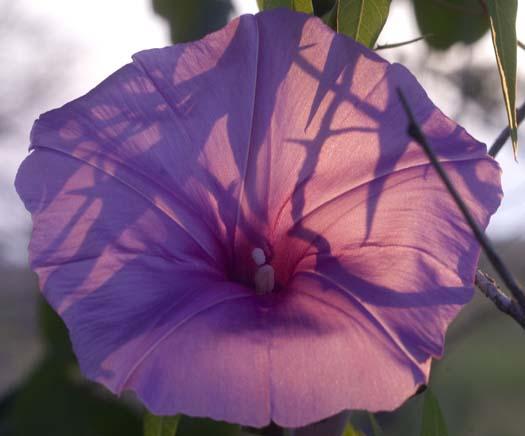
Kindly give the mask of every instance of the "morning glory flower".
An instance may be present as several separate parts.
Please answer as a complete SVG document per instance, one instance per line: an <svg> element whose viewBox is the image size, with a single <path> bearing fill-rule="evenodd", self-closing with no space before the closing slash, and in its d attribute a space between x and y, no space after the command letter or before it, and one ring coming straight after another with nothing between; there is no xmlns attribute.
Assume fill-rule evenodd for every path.
<svg viewBox="0 0 525 436"><path fill-rule="evenodd" d="M442 355L447 326L471 296L480 246L419 146L407 135L407 119L395 90L400 86L443 165L481 226L485 227L501 199L499 166L486 155L486 148L435 107L416 80L403 66L390 63L356 42L329 29L319 19L284 9L236 18L223 29L196 42L141 52L85 96L40 116L31 133L31 152L19 169L15 186L34 220L29 261L39 277L42 292L67 325L82 373L116 393L131 389L152 413L163 415L186 414L262 427L272 421L284 427L295 427L318 421L345 409L393 410L428 382L431 359Z"/></svg>

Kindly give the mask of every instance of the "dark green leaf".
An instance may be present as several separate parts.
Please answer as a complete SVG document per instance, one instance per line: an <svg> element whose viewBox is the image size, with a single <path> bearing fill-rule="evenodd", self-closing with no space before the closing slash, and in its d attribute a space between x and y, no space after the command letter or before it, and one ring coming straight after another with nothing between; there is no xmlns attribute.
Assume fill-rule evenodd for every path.
<svg viewBox="0 0 525 436"><path fill-rule="evenodd" d="M313 7L312 0L293 0L294 10L300 12L311 14L314 12Z"/></svg>
<svg viewBox="0 0 525 436"><path fill-rule="evenodd" d="M334 5L334 7L326 12L325 14L321 16L322 19L326 25L330 27L334 30L337 31L337 5Z"/></svg>
<svg viewBox="0 0 525 436"><path fill-rule="evenodd" d="M326 14L332 9L337 9L336 6L336 0L315 0L314 2L313 0L314 11L315 15L320 17Z"/></svg>
<svg viewBox="0 0 525 436"><path fill-rule="evenodd" d="M268 10L281 7L286 8L293 9L294 5L294 0L259 0L258 3L260 9L263 10Z"/></svg>
<svg viewBox="0 0 525 436"><path fill-rule="evenodd" d="M427 42L431 47L439 50L443 50L448 48L454 44L460 42L467 44L471 44L481 38L488 30L489 26L482 6L478 0L446 0L440 1L418 0L413 0L416 18L421 34L428 35Z"/></svg>
<svg viewBox="0 0 525 436"><path fill-rule="evenodd" d="M38 303L39 307L39 318L42 335L46 346L46 352L53 356L59 365L65 365L76 361L75 357L73 353L71 344L66 326L62 320L45 300L41 296Z"/></svg>
<svg viewBox="0 0 525 436"><path fill-rule="evenodd" d="M511 136L512 143L515 156L518 148L516 107L516 95L517 45L516 28L517 0L486 0L488 12L490 17L490 25L493 43L495 51L498 69L500 76Z"/></svg>
<svg viewBox="0 0 525 436"><path fill-rule="evenodd" d="M153 8L156 13L167 19L170 27L172 41L175 43L195 40L201 38L207 34L223 27L228 21L233 8L230 0L164 0L152 0Z"/></svg>
<svg viewBox="0 0 525 436"><path fill-rule="evenodd" d="M372 413L368 413L368 415L370 422L372 428L373 436L383 436L383 434L382 430L377 421L375 417Z"/></svg>
<svg viewBox="0 0 525 436"><path fill-rule="evenodd" d="M65 436L141 436L141 419L123 402L117 399L99 386L82 379L75 365L70 365L66 368L53 357L47 357L34 371L25 383L18 389L9 419L13 436L42 435Z"/></svg>
<svg viewBox="0 0 525 436"><path fill-rule="evenodd" d="M206 436L210 435L217 436L241 436L241 429L239 425L202 418L193 418L186 416L182 416L178 426L177 436Z"/></svg>
<svg viewBox="0 0 525 436"><path fill-rule="evenodd" d="M426 389L423 407L423 413L421 429L421 436L448 436L448 433L445 421L443 416L437 399L429 388Z"/></svg>
<svg viewBox="0 0 525 436"><path fill-rule="evenodd" d="M357 41L371 48L373 47L387 19L390 5L390 0L339 0L337 12L337 31L353 38Z"/></svg>
<svg viewBox="0 0 525 436"><path fill-rule="evenodd" d="M296 436L316 436L320 435L325 436L341 436L343 432L349 423L349 412L344 411L330 417L303 427L294 429L293 434Z"/></svg>
<svg viewBox="0 0 525 436"><path fill-rule="evenodd" d="M144 416L144 436L177 436L177 430L180 419L180 415L172 416L157 416L147 412Z"/></svg>

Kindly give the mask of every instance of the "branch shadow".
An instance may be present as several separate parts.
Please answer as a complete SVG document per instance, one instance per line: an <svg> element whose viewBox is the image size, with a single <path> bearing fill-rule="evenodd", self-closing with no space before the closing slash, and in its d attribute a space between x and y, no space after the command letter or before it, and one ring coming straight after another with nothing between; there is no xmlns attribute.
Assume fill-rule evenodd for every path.
<svg viewBox="0 0 525 436"><path fill-rule="evenodd" d="M174 82L184 68L191 45L180 45L137 55L134 63L126 66L86 96L42 117L33 128L32 144L39 154L47 153L50 172L53 160L59 162L60 170L46 179L46 185L33 186L33 195L41 201L26 203L33 215L46 215L51 207L63 210L46 244L33 253L32 266L39 271L45 297L67 322L78 351L88 343L82 335L87 334L98 344L83 364L91 378L110 380L116 375L102 364L116 351L144 335L145 326L160 331L172 324L170 314L178 298L195 298L195 312L201 311L213 289L192 288L191 282L178 276L167 282L170 263L178 274L201 274L213 281L233 281L250 288L254 268L238 249L238 236L244 245L272 247L275 241L266 240L252 220L253 215L270 228L278 217L270 210L268 196L261 196L255 185L242 184L259 176L255 173L242 180L249 161L266 152L268 131L272 128L273 111L264 111L255 129L240 118L232 93L254 103L241 110L258 111L262 96L266 108L275 108L281 87L293 67L318 83L308 117L302 120L304 133L313 129L313 119L320 120L311 139L288 137L286 142L297 144L304 153L290 199L290 219L293 224L286 236L305 244L315 257L315 269L336 277L336 288L353 282L349 301L354 298L371 307L412 308L439 305L463 305L469 298L463 291L472 283L443 292L443 288L430 289L427 295L379 286L349 271L334 251L333 242L305 222L307 190L314 179L324 145L332 138L362 132L377 136L378 147L366 198L366 229L363 245L369 240L385 187L385 176L397 170L410 146L410 139L391 149L392 122L407 124L401 109L393 121L388 119L398 105L396 92L386 92L383 110L366 99L381 86L393 91L399 83L391 65L365 98L353 91L360 79L356 67L365 60L377 62L378 57L356 45L354 51L348 52L348 40L338 35L331 39L324 69L318 70L303 54L311 47L300 43L308 16L304 16L300 25L290 26L288 43L294 47L295 57L283 57L269 82L238 76L234 70L242 63L256 75L264 58L244 59L247 39L253 37L254 21L264 19L245 15L229 31L229 42L214 65L203 65L202 71L183 81ZM497 204L500 189L481 179L474 166L465 166L462 180L472 199ZM295 323L298 334L330 334L313 314L302 313L282 322ZM362 125L333 129L334 122L342 105L350 105L369 120ZM462 277L468 276L476 244L471 245L456 267ZM415 338L407 331L401 342L418 344L410 350L420 363L428 358ZM236 177L226 177L213 166L223 158L232 163ZM208 152L212 141L226 142L230 157ZM447 141L465 141L464 132L458 128L447 137ZM436 109L418 113L418 122L424 126ZM157 56L167 60L162 68L152 68L150 61ZM333 289L334 284L319 279L320 289ZM224 123L224 136L215 138L219 123ZM145 219L153 219L154 226L140 227ZM19 185L32 177L26 170ZM325 109L321 104L330 94L331 98ZM142 232L156 227L155 235Z"/></svg>

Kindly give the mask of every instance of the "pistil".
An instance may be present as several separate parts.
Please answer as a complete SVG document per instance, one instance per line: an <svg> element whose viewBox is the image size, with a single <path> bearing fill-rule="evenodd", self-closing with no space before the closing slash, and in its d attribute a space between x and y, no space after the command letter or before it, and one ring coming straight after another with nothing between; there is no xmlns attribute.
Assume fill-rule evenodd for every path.
<svg viewBox="0 0 525 436"><path fill-rule="evenodd" d="M257 247L251 253L253 261L255 262L258 267L255 273L254 279L255 289L257 294L262 295L272 292L274 288L275 284L275 273L274 268L270 265L266 263L266 257L264 252L261 248Z"/></svg>

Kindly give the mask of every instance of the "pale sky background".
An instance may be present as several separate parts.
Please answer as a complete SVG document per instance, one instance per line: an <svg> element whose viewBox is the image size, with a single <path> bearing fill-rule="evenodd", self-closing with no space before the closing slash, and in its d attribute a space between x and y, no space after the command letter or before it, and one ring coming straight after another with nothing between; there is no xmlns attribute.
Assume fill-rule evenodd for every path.
<svg viewBox="0 0 525 436"><path fill-rule="evenodd" d="M41 41L36 68L54 71L46 83L50 88L45 98L34 102L16 121L12 135L2 137L0 167L0 241L4 248L4 255L9 262L23 265L26 261L26 250L30 219L14 191L13 182L18 165L27 153L29 132L34 119L41 113L58 106L87 92L114 71L129 61L132 54L144 49L169 45L169 34L167 24L153 13L150 0L92 0L88 2L65 0L17 0L13 15L24 21L30 30L33 23L43 35L34 37ZM508 145L498 158L504 172L503 183L506 196L502 205L490 224L489 235L495 238L522 237L525 231L525 153L521 153L521 165L514 163ZM445 113L459 121L473 136L490 145L500 131L486 125L468 108L457 114L459 95L445 84L426 74L422 72L415 73L432 99ZM24 77L20 74L35 56L35 48L10 34L9 49L0 56L9 56L9 62L2 61L0 80L5 89L24 87ZM410 39L419 35L409 3L401 0L393 0L389 18L378 43L390 43ZM427 55L424 42L403 48L381 51L381 55L392 61L404 60L408 67L424 63ZM494 55L490 38L487 34L475 47L473 59L478 65L494 64ZM459 45L442 57L441 65L444 71L461 63L467 50ZM236 0L236 14L257 12L255 0ZM525 42L525 6L519 9L518 24L518 37ZM518 50L518 69L525 70L525 51ZM507 123L503 110L497 121L502 128ZM523 90L518 90L518 102L522 102L525 97ZM520 140L525 151L525 136L522 131Z"/></svg>

